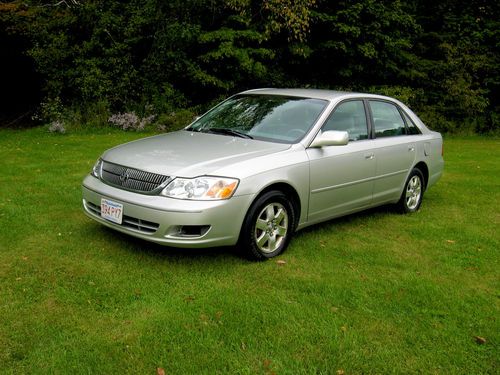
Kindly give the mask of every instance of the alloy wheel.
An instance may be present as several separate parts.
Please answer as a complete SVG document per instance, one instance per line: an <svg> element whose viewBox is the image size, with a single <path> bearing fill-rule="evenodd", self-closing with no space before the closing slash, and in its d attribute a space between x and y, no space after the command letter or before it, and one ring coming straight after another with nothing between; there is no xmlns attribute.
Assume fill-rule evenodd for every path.
<svg viewBox="0 0 500 375"><path fill-rule="evenodd" d="M420 177L417 175L412 176L407 185L406 192L406 204L409 210L413 210L417 208L419 204L421 198L422 190L422 185Z"/></svg>
<svg viewBox="0 0 500 375"><path fill-rule="evenodd" d="M285 240L288 232L288 222L289 218L286 208L280 203L272 202L263 208L257 217L254 234L255 243L261 252L266 253L271 253L277 250Z"/></svg>

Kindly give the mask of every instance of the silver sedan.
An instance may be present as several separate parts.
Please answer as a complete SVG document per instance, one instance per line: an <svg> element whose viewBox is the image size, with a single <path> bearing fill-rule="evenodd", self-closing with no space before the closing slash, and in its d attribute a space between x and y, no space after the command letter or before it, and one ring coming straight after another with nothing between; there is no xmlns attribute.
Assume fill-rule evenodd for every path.
<svg viewBox="0 0 500 375"><path fill-rule="evenodd" d="M255 259L272 258L285 250L294 232L310 225L384 204L395 204L404 214L419 210L425 190L437 182L443 172L442 139L440 134L429 130L407 106L392 98L370 94L316 90L286 89L256 89L235 95L222 102L181 131L150 137L121 145L104 152L83 182L83 208L89 217L109 227L136 237L162 244L179 247L200 247L238 245Z"/></svg>

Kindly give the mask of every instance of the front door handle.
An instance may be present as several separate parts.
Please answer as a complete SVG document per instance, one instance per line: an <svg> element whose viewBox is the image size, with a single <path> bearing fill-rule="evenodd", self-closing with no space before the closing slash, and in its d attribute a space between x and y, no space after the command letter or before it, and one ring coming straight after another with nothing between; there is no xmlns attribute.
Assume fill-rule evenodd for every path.
<svg viewBox="0 0 500 375"><path fill-rule="evenodd" d="M370 159L368 160L374 159L374 154L372 153L368 153L370 154L365 154L365 159Z"/></svg>
<svg viewBox="0 0 500 375"><path fill-rule="evenodd" d="M409 146L408 149L409 152L414 152L415 151L415 147L413 146Z"/></svg>

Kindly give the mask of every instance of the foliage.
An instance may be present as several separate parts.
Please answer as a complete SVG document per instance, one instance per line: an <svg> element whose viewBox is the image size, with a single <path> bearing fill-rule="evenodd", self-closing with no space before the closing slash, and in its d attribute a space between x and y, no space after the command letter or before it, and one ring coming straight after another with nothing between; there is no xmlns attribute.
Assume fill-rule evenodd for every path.
<svg viewBox="0 0 500 375"><path fill-rule="evenodd" d="M105 103L110 113L127 112L131 108L152 105L154 113L166 115L178 109L199 106L243 89L263 86L341 88L362 91L396 93L424 117L433 118L441 130L459 130L474 123L474 130L484 132L498 129L500 71L499 42L500 37L499 4L477 0L465 3L455 0L440 1L418 0L414 2L358 0L336 2L325 0L215 0L208 2L189 0L64 1L16 0L0 4L0 40L9 40L11 45L20 45L32 61L42 82L44 102L59 100L64 107L80 107L85 112L96 103Z"/></svg>
<svg viewBox="0 0 500 375"><path fill-rule="evenodd" d="M127 112L114 114L108 119L109 123L122 129L123 130L131 130L140 131L144 130L146 126L150 124L154 119L157 115L150 115L146 117L141 118L137 116L135 112Z"/></svg>
<svg viewBox="0 0 500 375"><path fill-rule="evenodd" d="M428 0L421 0L416 3L415 13L422 30L414 37L415 49L415 56L412 60L412 70L419 73L409 77L410 86L418 85L424 89L426 94L422 99L423 108L440 115L457 128L470 126L471 122L476 122L475 130L484 131L499 129L491 119L500 110L500 80L500 53L498 41L500 35L499 6L496 2L473 1L465 3L458 1L437 2Z"/></svg>
<svg viewBox="0 0 500 375"><path fill-rule="evenodd" d="M43 122L43 123L61 120L63 118L65 110L59 97L52 99L48 99L47 101L41 102L38 111L34 114L32 119L36 121Z"/></svg>
<svg viewBox="0 0 500 375"><path fill-rule="evenodd" d="M196 118L196 114L192 110L186 109L180 109L182 110L173 111L167 114L161 114L155 122L157 125L157 130L164 132L179 130L185 127L189 124Z"/></svg>
<svg viewBox="0 0 500 375"><path fill-rule="evenodd" d="M268 0L263 2L262 8L268 15L268 22L266 23L267 33L272 34L283 30L288 34L287 41L292 41L305 42L306 39L310 30L310 22L312 11L316 1L314 0Z"/></svg>
<svg viewBox="0 0 500 375"><path fill-rule="evenodd" d="M327 82L331 85L350 85L358 87L376 84L393 84L398 82L411 56L411 37L419 28L413 16L406 11L404 7L399 1L389 2L382 2L374 0L369 0L361 2L325 2L315 14L315 27L312 32L312 47L315 52L311 57L312 70L317 80L324 79L326 69L330 78Z"/></svg>
<svg viewBox="0 0 500 375"><path fill-rule="evenodd" d="M64 134L66 131L66 129L63 122L59 120L56 120L51 123L48 129L50 133L59 133Z"/></svg>

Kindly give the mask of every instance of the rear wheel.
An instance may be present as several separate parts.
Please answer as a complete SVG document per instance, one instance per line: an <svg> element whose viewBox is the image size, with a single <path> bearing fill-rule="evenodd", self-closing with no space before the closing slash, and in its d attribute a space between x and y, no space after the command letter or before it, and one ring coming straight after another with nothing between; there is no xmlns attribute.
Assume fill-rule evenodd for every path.
<svg viewBox="0 0 500 375"><path fill-rule="evenodd" d="M279 191L270 191L257 198L250 208L244 221L240 237L240 245L250 257L254 259L263 260L277 256L285 250L290 240L294 228L295 218L295 214L293 206L286 196L286 195Z"/></svg>
<svg viewBox="0 0 500 375"><path fill-rule="evenodd" d="M418 168L414 168L410 174L407 181L403 192L399 202L398 203L399 210L403 213L409 213L417 211L420 207L422 200L424 192L424 180L422 172Z"/></svg>

